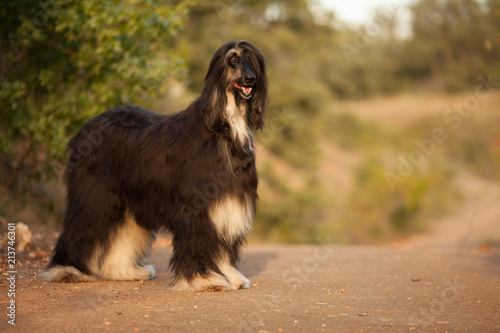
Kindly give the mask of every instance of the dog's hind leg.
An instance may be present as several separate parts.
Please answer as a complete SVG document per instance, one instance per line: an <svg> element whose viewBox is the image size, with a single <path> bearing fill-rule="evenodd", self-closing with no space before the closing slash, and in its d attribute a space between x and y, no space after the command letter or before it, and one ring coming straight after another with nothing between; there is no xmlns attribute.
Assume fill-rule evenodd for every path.
<svg viewBox="0 0 500 333"><path fill-rule="evenodd" d="M47 271L39 275L43 281L58 282L87 282L97 280L96 271L92 269L90 263L96 252L95 249L98 241L90 235L83 233L78 230L65 230L59 237L50 263Z"/></svg>
<svg viewBox="0 0 500 333"><path fill-rule="evenodd" d="M140 262L149 252L151 246L155 239L155 233L139 226L136 222L134 217L128 211L125 215L125 221L110 237L109 247L106 252L102 256L99 269L99 274L102 280L145 280L153 277L155 273L153 265L144 265Z"/></svg>
<svg viewBox="0 0 500 333"><path fill-rule="evenodd" d="M40 277L46 281L63 282L80 282L93 281L99 279L99 268L100 258L110 247L110 238L122 224L125 213L125 206L121 204L120 197L111 191L106 184L96 177L89 176L79 169L75 169L68 173L68 202L63 224L63 231L59 237L47 272L43 273ZM77 171L85 176L78 176Z"/></svg>
<svg viewBox="0 0 500 333"><path fill-rule="evenodd" d="M96 257L99 253L100 243L99 239L91 232L82 230L83 226L79 225L78 228L70 227L66 227L59 237L50 263L46 272L40 274L40 278L45 281L58 282L83 282L96 281L98 277L97 271L92 263L97 261ZM65 224L68 225L71 219L68 215L65 218ZM74 226L79 223L73 223Z"/></svg>

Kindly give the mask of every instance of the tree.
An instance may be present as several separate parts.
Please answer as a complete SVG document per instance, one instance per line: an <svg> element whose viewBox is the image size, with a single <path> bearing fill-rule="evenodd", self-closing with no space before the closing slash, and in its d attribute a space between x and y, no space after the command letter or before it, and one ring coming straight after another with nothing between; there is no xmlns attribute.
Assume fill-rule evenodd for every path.
<svg viewBox="0 0 500 333"><path fill-rule="evenodd" d="M182 58L168 49L180 30L188 12L188 2L184 0L175 5L170 5L163 1L146 0L108 1L89 0L83 1L55 0L41 1L27 0L9 2L0 7L1 26L0 31L2 52L0 56L0 167L4 184L8 188L22 190L21 179L31 179L39 177L54 167L56 161L62 161L67 140L80 127L82 122L109 108L119 104L140 102L145 96L157 94L163 90L169 76L178 74L182 65Z"/></svg>
<svg viewBox="0 0 500 333"><path fill-rule="evenodd" d="M433 83L433 89L438 88L449 90L461 90L475 86L479 75L492 74L496 77L500 72L499 61L500 40L498 32L498 23L500 19L500 4L493 0L481 2L474 0L420 0L411 6L413 38L407 45L403 59L401 66L406 73L415 79L424 79Z"/></svg>

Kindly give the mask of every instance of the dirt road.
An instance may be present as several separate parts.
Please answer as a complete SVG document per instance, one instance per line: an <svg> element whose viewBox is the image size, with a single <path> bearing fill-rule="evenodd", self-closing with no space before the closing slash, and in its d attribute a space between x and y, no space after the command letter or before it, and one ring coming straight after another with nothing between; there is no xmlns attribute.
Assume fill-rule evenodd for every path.
<svg viewBox="0 0 500 333"><path fill-rule="evenodd" d="M41 282L34 274L40 272L41 264L39 260L28 261L18 269L16 292L16 326L8 324L4 313L0 325L1 332L275 332L402 332L409 331L466 332L498 332L500 328L500 250L490 249L444 247L404 249L385 247L338 247L326 245L311 246L249 246L245 251L240 269L253 281L251 289L221 293L203 293L173 292L166 289L172 275L167 268L168 247L158 246L154 248L150 261L155 264L159 273L155 279L141 282L107 282L58 284ZM7 312L7 285L4 278L1 288L3 313Z"/></svg>

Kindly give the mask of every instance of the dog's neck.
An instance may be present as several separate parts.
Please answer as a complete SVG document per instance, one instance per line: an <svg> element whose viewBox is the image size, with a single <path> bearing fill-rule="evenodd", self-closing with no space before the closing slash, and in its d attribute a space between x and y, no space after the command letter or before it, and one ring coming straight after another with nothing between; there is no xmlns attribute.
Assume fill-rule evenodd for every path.
<svg viewBox="0 0 500 333"><path fill-rule="evenodd" d="M233 93L226 92L227 102L225 112L225 116L228 123L230 127L232 139L238 142L243 146L249 142L250 138L251 132L247 125L246 116L246 103L236 104L236 100Z"/></svg>

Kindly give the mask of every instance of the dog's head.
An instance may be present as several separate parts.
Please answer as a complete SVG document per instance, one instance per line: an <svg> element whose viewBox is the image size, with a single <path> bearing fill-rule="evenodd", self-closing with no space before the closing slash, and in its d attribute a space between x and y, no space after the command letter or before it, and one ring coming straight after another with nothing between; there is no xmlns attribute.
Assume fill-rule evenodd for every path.
<svg viewBox="0 0 500 333"><path fill-rule="evenodd" d="M208 113L207 125L211 128L217 127L217 122L221 112L226 109L228 93L233 95L237 106L244 106L246 113L246 118L248 127L253 130L258 129L262 129L264 122L265 109L267 102L267 80L265 59L256 47L247 41L232 41L227 43L218 49L211 60L205 81L205 87L202 94L208 99L211 110Z"/></svg>
<svg viewBox="0 0 500 333"><path fill-rule="evenodd" d="M255 52L246 52L242 49L232 48L226 56L227 66L228 66L227 81L231 88L238 92L241 97L245 99L250 99L252 96L252 91L256 81L256 75L254 72L253 68L258 66L252 66L252 60L258 64L258 58L254 57L251 59Z"/></svg>

